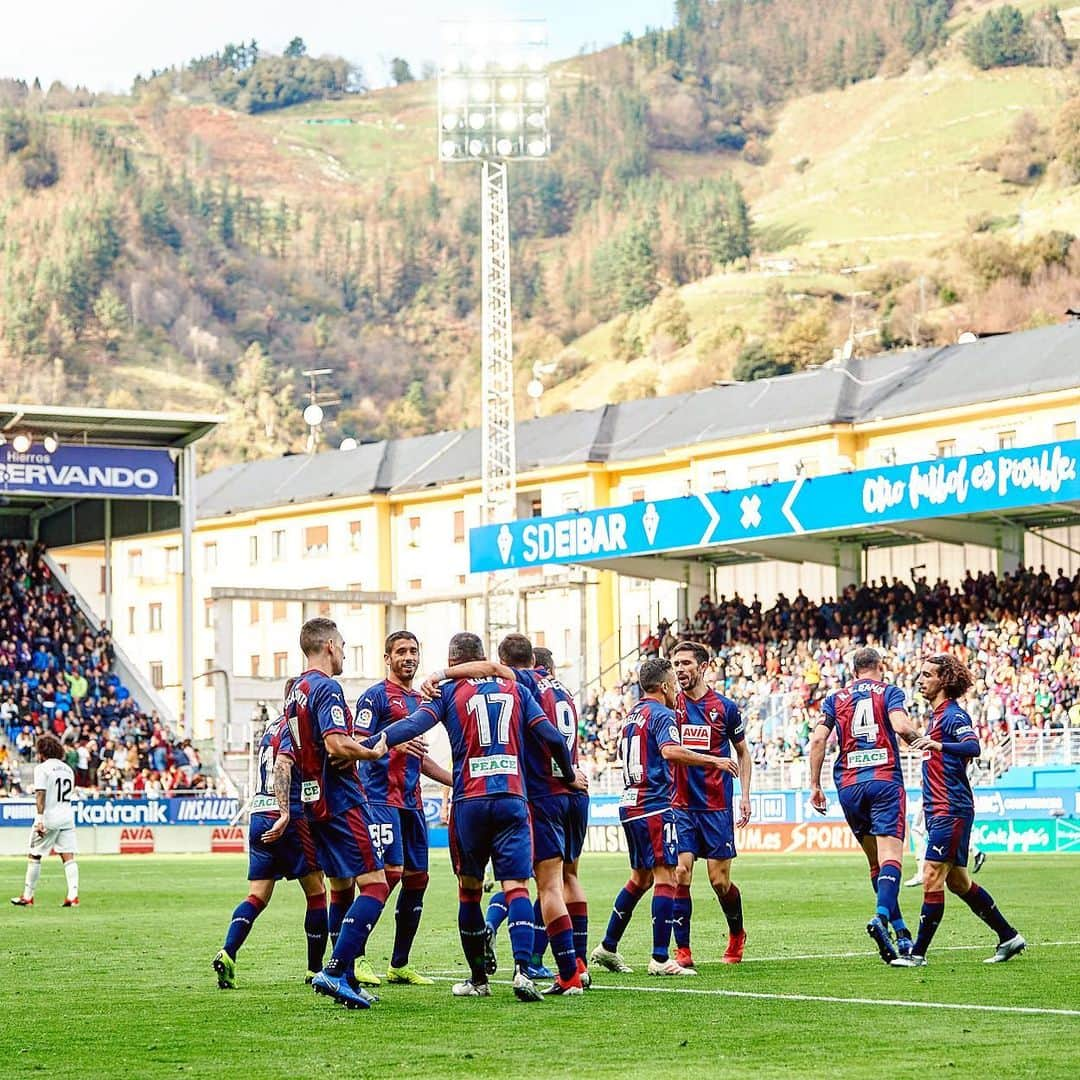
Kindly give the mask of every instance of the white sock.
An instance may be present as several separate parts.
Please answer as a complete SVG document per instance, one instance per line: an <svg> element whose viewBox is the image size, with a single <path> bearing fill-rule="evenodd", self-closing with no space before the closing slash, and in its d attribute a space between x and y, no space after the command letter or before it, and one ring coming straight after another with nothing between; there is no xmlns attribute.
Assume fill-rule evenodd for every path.
<svg viewBox="0 0 1080 1080"><path fill-rule="evenodd" d="M78 895L79 874L77 862L73 859L64 863L64 870L67 883L67 899L75 899Z"/></svg>
<svg viewBox="0 0 1080 1080"><path fill-rule="evenodd" d="M37 883L39 879L41 871L41 860L28 860L25 882L24 886L23 897L27 899L33 899L35 892Z"/></svg>

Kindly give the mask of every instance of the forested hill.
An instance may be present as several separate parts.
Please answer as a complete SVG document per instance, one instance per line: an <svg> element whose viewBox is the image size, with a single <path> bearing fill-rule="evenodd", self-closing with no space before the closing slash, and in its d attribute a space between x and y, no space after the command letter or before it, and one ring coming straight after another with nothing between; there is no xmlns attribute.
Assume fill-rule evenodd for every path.
<svg viewBox="0 0 1080 1080"><path fill-rule="evenodd" d="M523 384L539 362L550 388L544 408L561 408L763 374L821 360L856 331L873 328L865 349L953 332L945 312L965 303L971 283L1015 282L1020 294L1053 281L1067 293L1080 255L1058 223L1080 177L1080 124L1069 12L937 0L679 0L675 27L552 66L553 159L511 170L516 354ZM299 37L278 57L250 42L227 45L178 69L146 72L122 98L0 80L0 374L9 398L228 411L230 418L211 450L216 461L279 452L302 440L303 369L329 366L342 403L329 411L328 439L414 433L478 419L479 188L473 167L439 168L435 161L433 86L395 59L396 87L373 92L344 60L309 57ZM868 211L864 227L823 212L832 195L879 167L873 158L888 102L905 102L904 120L940 156L936 133L970 125L969 151L954 162L981 194L956 189L951 212L936 215L932 236L953 235L971 248L961 272L948 271L933 242L897 246L902 227ZM949 84L956 115L929 116L929 100L948 78L977 85L987 104L980 120ZM837 270L872 261L877 276L851 285ZM1033 305L1014 297L1014 324L1030 323ZM908 318L914 282L919 281L919 318Z"/></svg>

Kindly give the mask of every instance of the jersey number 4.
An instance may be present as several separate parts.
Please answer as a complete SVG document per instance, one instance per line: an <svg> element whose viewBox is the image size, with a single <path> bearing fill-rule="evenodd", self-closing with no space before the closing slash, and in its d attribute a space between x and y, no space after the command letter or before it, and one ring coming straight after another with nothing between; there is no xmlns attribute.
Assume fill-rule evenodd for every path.
<svg viewBox="0 0 1080 1080"><path fill-rule="evenodd" d="M856 702L852 719L851 734L855 737L876 744L877 740L878 726L874 712L874 704L872 698L862 698Z"/></svg>
<svg viewBox="0 0 1080 1080"><path fill-rule="evenodd" d="M495 693L493 694L477 694L467 700L468 711L477 724L478 738L481 746L487 747L493 744L492 717L492 709L498 709L494 718L495 740L501 746L506 747L510 737L510 726L513 709L514 699L511 694Z"/></svg>

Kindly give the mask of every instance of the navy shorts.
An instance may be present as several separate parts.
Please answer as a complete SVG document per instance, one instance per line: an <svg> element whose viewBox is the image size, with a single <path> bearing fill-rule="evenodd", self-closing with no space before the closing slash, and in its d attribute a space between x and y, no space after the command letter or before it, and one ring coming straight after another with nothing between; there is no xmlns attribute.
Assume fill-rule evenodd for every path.
<svg viewBox="0 0 1080 1080"><path fill-rule="evenodd" d="M838 797L846 819L856 837L860 842L866 835L895 837L903 841L905 837L906 813L906 793L903 785L891 780L869 780L839 789Z"/></svg>
<svg viewBox="0 0 1080 1080"><path fill-rule="evenodd" d="M370 830L371 823L367 805L351 807L343 813L323 821L314 821L309 824L315 843L319 864L329 878L350 878L384 869L381 846L374 842Z"/></svg>
<svg viewBox="0 0 1080 1080"><path fill-rule="evenodd" d="M668 810L622 822L628 843L630 864L633 869L653 869L657 866L675 867L678 862L678 836L674 811Z"/></svg>
<svg viewBox="0 0 1080 1080"><path fill-rule="evenodd" d="M463 799L452 804L449 825L450 850L454 873L483 881L486 864L490 859L496 880L529 880L533 871L533 847L529 808L524 799L511 796Z"/></svg>
<svg viewBox="0 0 1080 1080"><path fill-rule="evenodd" d="M953 864L958 867L967 867L973 818L934 816L926 818L927 840L925 857L927 861Z"/></svg>
<svg viewBox="0 0 1080 1080"><path fill-rule="evenodd" d="M248 881L291 879L300 878L319 870L315 845L308 822L302 817L293 817L280 839L270 844L263 844L261 835L271 828L277 818L277 813L256 813L251 816L249 824L249 862Z"/></svg>
<svg viewBox="0 0 1080 1080"><path fill-rule="evenodd" d="M586 796L583 816L581 800L568 794L544 796L531 801L534 853L535 863L557 858L565 862L573 862L579 859L584 843L588 809Z"/></svg>
<svg viewBox="0 0 1080 1080"><path fill-rule="evenodd" d="M737 853L735 847L733 817L731 810L697 810L675 809L679 853L689 853L696 858L727 860L735 857Z"/></svg>
<svg viewBox="0 0 1080 1080"><path fill-rule="evenodd" d="M427 871L429 867L428 856L428 835L426 818L421 811L384 804L371 803L368 807L371 821L370 830L373 841L381 846L385 865L403 867L405 871Z"/></svg>

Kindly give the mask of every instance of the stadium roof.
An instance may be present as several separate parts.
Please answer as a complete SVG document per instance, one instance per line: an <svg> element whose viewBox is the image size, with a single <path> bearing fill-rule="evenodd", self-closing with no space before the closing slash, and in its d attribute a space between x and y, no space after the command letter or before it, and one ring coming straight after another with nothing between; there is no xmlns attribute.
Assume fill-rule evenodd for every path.
<svg viewBox="0 0 1080 1080"><path fill-rule="evenodd" d="M224 418L210 415L150 411L21 404L0 404L0 431L7 435L21 431L40 435L56 434L61 442L157 448L182 447L194 442L212 430Z"/></svg>
<svg viewBox="0 0 1080 1080"><path fill-rule="evenodd" d="M525 421L517 426L517 457L520 472L576 462L622 462L749 434L887 419L953 407L1074 388L1080 384L1080 323L1074 322L1021 333L990 337L968 344L897 352L839 362L791 375L745 383L734 383L676 396L641 400ZM198 479L198 516L206 519L259 508L363 494L416 491L480 477L481 437L477 428L364 444L354 451L329 451L314 456L294 455L225 467Z"/></svg>

